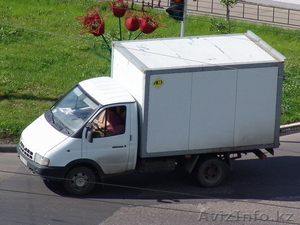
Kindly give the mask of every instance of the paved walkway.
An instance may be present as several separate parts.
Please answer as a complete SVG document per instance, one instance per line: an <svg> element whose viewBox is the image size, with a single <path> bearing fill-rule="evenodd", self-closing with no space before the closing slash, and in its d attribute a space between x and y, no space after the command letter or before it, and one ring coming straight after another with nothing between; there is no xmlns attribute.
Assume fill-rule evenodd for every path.
<svg viewBox="0 0 300 225"><path fill-rule="evenodd" d="M230 14L231 18L239 20L244 20L254 22L270 24L278 26L300 29L300 0L243 0L238 2L238 4L231 8ZM206 14L210 15L215 16L225 17L226 11L224 7L219 0L197 0L193 3L188 2L188 10L196 9L200 14Z"/></svg>
<svg viewBox="0 0 300 225"><path fill-rule="evenodd" d="M300 29L300 0L240 0L237 5L231 8L230 14L231 18L238 20L243 20L253 22L269 24L284 27ZM196 14L216 16L225 18L226 14L226 10L224 6L220 3L220 0L188 0L187 5L187 10L189 14ZM160 7L165 8L169 7L170 0L153 0L153 5L158 7L158 2Z"/></svg>
<svg viewBox="0 0 300 225"><path fill-rule="evenodd" d="M296 9L300 10L300 0L244 0L244 2L249 2L263 5L267 5L272 6L285 8L292 9Z"/></svg>

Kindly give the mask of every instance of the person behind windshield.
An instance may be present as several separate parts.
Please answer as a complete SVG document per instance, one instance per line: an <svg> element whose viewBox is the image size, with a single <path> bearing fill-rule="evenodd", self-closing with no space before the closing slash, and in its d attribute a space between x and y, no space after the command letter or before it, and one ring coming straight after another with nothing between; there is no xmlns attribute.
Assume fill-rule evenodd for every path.
<svg viewBox="0 0 300 225"><path fill-rule="evenodd" d="M99 116L94 122L98 127L99 129L104 131L106 135L104 136L109 136L121 134L125 132L125 128L123 119L122 118L117 112L117 108L115 107L111 107L106 110L106 115L107 117L106 122L105 124L105 119L101 119L102 115L101 116L102 112Z"/></svg>

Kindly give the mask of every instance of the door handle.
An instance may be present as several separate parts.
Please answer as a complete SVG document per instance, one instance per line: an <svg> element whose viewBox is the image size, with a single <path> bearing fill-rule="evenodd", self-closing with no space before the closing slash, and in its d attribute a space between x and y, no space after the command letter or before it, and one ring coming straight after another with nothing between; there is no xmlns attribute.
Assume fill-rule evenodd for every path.
<svg viewBox="0 0 300 225"><path fill-rule="evenodd" d="M127 145L123 145L119 146L112 146L112 148L125 148L126 146Z"/></svg>

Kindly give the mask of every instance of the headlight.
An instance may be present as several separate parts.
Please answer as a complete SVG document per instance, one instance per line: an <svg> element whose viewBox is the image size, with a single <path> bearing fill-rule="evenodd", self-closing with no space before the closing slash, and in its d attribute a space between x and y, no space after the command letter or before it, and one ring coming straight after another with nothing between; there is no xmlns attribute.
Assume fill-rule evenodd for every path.
<svg viewBox="0 0 300 225"><path fill-rule="evenodd" d="M50 161L48 158L44 157L37 153L36 152L34 161L39 164L44 166L48 166L48 165Z"/></svg>

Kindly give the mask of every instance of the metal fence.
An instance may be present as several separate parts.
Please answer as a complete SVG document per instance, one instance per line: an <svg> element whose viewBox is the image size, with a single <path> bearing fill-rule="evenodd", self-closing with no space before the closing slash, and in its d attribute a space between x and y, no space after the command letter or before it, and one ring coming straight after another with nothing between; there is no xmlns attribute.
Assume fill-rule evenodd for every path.
<svg viewBox="0 0 300 225"><path fill-rule="evenodd" d="M230 17L234 19L251 21L252 22L258 22L280 26L284 26L294 28L300 28L300 10L271 6L264 5L251 3L240 0L237 4L232 7L230 11ZM187 13L191 14L210 15L210 16L225 17L226 15L226 9L220 2L220 0L189 0L187 4ZM136 3L149 6L154 8L158 8L165 9L169 6L170 0L134 0Z"/></svg>

